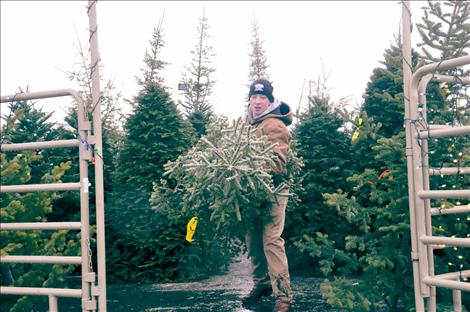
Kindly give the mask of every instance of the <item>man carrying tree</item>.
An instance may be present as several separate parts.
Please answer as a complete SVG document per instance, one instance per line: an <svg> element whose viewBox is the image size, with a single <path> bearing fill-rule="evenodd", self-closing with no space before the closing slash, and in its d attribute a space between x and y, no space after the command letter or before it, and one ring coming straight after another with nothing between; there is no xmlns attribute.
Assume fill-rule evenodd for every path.
<svg viewBox="0 0 470 312"><path fill-rule="evenodd" d="M281 237L285 221L285 214L288 198L284 196L277 196L277 202L271 203L271 220L265 223L259 217L251 226L245 238L248 252L252 263L254 286L248 296L243 299L243 305L248 306L273 293L276 298L273 312L282 312L289 311L292 300L292 295L287 257L285 252L284 241ZM270 82L264 79L258 79L251 84L249 92L249 102L247 110L247 120L256 130L257 136L266 135L269 142L279 144L273 149L278 156L275 167L270 169L273 174L274 184L280 184L286 171L291 135L288 127L292 122L292 113L288 105L273 97L273 88Z"/></svg>

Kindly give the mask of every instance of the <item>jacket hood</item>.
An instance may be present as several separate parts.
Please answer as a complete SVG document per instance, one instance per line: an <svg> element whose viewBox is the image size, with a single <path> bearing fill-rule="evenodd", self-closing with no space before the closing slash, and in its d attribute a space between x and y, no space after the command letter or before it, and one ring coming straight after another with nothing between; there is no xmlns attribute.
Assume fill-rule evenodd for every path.
<svg viewBox="0 0 470 312"><path fill-rule="evenodd" d="M250 108L250 104L248 104L247 111L247 118L248 122L252 125L260 122L268 118L273 118L271 117L277 118L284 122L285 125L288 126L292 124L293 116L289 105L275 98L274 100L268 107L265 112L258 116L254 117L252 113Z"/></svg>

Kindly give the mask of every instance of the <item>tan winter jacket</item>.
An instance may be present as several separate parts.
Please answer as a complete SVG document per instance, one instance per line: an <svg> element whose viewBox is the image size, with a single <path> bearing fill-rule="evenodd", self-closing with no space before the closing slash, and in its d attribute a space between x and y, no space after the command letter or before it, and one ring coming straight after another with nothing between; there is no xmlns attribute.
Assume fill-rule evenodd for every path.
<svg viewBox="0 0 470 312"><path fill-rule="evenodd" d="M252 125L257 129L256 134L259 136L263 134L267 136L268 141L271 143L279 143L274 149L274 152L280 157L276 162L276 167L272 170L277 173L284 173L286 169L286 165L288 161L288 154L290 146L291 134L287 126L292 123L292 114L289 106L282 102L280 106L268 114L258 119L250 120Z"/></svg>

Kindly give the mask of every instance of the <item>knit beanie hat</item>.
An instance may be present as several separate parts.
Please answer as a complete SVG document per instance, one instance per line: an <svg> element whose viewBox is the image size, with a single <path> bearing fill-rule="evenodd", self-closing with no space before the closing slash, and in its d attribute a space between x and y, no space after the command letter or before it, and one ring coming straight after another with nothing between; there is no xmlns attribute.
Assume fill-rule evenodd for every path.
<svg viewBox="0 0 470 312"><path fill-rule="evenodd" d="M271 84L268 80L262 79L257 79L251 84L249 94L249 98L254 94L262 94L266 96L272 104L273 101L274 103L273 88Z"/></svg>

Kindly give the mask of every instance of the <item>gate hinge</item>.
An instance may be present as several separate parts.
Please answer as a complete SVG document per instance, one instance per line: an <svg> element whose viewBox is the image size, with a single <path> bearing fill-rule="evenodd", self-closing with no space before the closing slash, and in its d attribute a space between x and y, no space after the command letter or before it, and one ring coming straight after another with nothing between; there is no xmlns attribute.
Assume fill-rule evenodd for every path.
<svg viewBox="0 0 470 312"><path fill-rule="evenodd" d="M92 285L91 288L91 296L96 297L98 297L100 295L100 291L99 287L95 286L97 285Z"/></svg>
<svg viewBox="0 0 470 312"><path fill-rule="evenodd" d="M82 310L87 311L96 311L97 307L97 303L96 300L92 300L94 299L90 300L83 300L82 303Z"/></svg>
<svg viewBox="0 0 470 312"><path fill-rule="evenodd" d="M95 281L95 276L96 276L94 272L90 272L85 274L84 279L87 282L94 283Z"/></svg>

